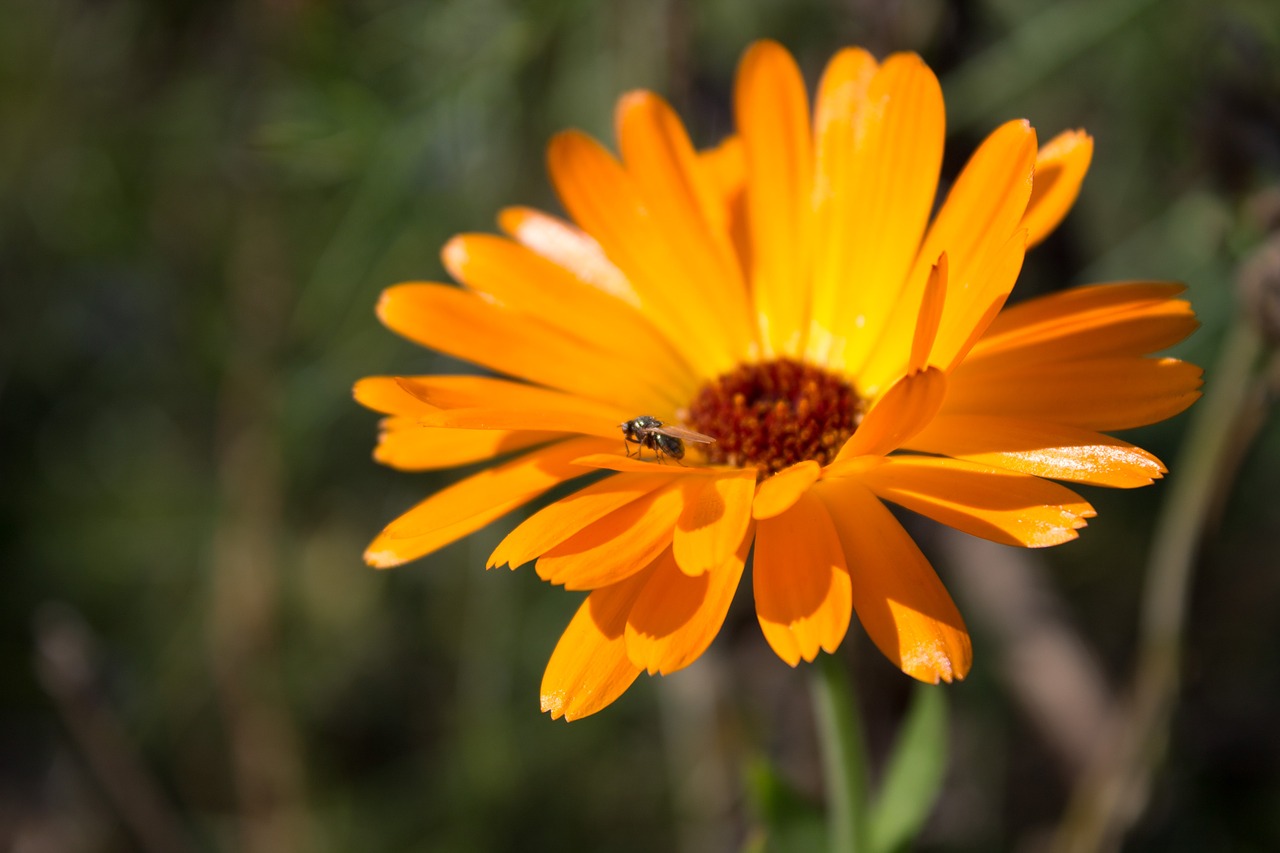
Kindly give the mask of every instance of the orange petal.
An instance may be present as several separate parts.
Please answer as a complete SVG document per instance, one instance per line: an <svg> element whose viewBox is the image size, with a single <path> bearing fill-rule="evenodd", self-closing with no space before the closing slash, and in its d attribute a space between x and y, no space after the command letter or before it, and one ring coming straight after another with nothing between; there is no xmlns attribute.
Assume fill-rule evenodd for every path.
<svg viewBox="0 0 1280 853"><path fill-rule="evenodd" d="M414 416L435 412L440 406L429 403L400 384L400 377L386 376L363 377L353 388L355 400L365 407L384 414Z"/></svg>
<svg viewBox="0 0 1280 853"><path fill-rule="evenodd" d="M590 472L572 461L602 445L599 438L578 438L559 442L498 466L480 472L443 489L405 513L386 527L370 545L364 555L368 563L380 568L390 567L421 557L457 540L531 500L561 482Z"/></svg>
<svg viewBox="0 0 1280 853"><path fill-rule="evenodd" d="M895 456L885 458L857 460L863 464L860 473L848 473L880 497L967 533L1004 544L1035 548L1056 545L1077 538L1077 530L1086 525L1085 519L1096 514L1091 506L1075 493L1058 484L1016 472L953 459L917 456Z"/></svg>
<svg viewBox="0 0 1280 853"><path fill-rule="evenodd" d="M564 409L597 417L612 418L627 410L550 389L504 379L479 375L453 375L429 374L415 376L373 377L363 380L358 388L373 382L393 384L405 400L416 403L417 409L396 410L395 414L421 414L429 416L440 410L477 408Z"/></svg>
<svg viewBox="0 0 1280 853"><path fill-rule="evenodd" d="M541 708L555 719L562 717L569 721L595 713L615 701L634 681L641 670L627 658L625 634L626 616L649 578L646 573L591 593L583 603L559 640L546 668L541 685Z"/></svg>
<svg viewBox="0 0 1280 853"><path fill-rule="evenodd" d="M920 282L923 287L928 270L943 251L948 253L952 281L964 286L971 275L981 268L984 256L1005 243L1018 228L1031 194L1036 150L1036 131L1024 120L1012 120L991 133L974 153L956 180L927 235L916 262Z"/></svg>
<svg viewBox="0 0 1280 853"><path fill-rule="evenodd" d="M842 120L850 122L851 145L822 146L820 158L848 158L848 163L819 164L818 203L831 209L817 241L820 251L814 287L831 306L829 316L815 317L816 324L847 342L842 359L831 353L826 363L855 372L865 361L889 313L901 293L927 225L937 187L945 134L945 114L941 90L933 73L915 54L895 54L886 60L869 84L863 105ZM827 185L821 180L828 174L836 179ZM824 191L833 195L823 200Z"/></svg>
<svg viewBox="0 0 1280 853"><path fill-rule="evenodd" d="M908 364L908 372L923 371L929 366L931 353L933 349L945 303L947 279L947 257L944 251L932 268L923 297L912 342L911 354Z"/></svg>
<svg viewBox="0 0 1280 853"><path fill-rule="evenodd" d="M641 496L589 525L549 550L537 561L536 570L539 577L551 583L564 585L568 589L594 589L614 583L643 569L671 545L674 528L683 508L684 495L677 481Z"/></svg>
<svg viewBox="0 0 1280 853"><path fill-rule="evenodd" d="M1025 257L1025 232L1019 230L999 249L987 258L987 263L969 284L968 289L956 295L967 301L967 309L944 313L930 358L931 362L942 366L949 371L967 355L1001 311L1017 280Z"/></svg>
<svg viewBox="0 0 1280 853"><path fill-rule="evenodd" d="M600 245L586 233L561 219L530 208L510 207L501 211L498 222L501 228L520 243L548 260L569 271L583 282L636 308L641 306L640 299L623 273L609 261Z"/></svg>
<svg viewBox="0 0 1280 853"><path fill-rule="evenodd" d="M938 412L946 396L947 381L945 375L936 367L906 375L892 386L871 408L836 457L836 464L864 455L884 455L899 447L927 425Z"/></svg>
<svg viewBox="0 0 1280 853"><path fill-rule="evenodd" d="M907 361L923 295L932 266L944 251L948 257L947 297L939 332L940 341L955 350L957 341L966 340L976 318L981 318L992 303L992 287L982 275L996 256L1008 251L1007 245L1018 230L1031 191L1036 142L1035 132L1026 121L1014 120L998 128L977 149L951 189L929 231L882 330L869 326L871 340L865 364L849 360L849 369L857 376L860 391L873 394L883 383L894 379ZM933 363L944 364L935 357Z"/></svg>
<svg viewBox="0 0 1280 853"><path fill-rule="evenodd" d="M746 163L745 148L739 136L731 136L715 148L699 154L699 165L719 201L720 210L710 217L713 227L728 234L737 257L739 269L751 270L751 244L746 207Z"/></svg>
<svg viewBox="0 0 1280 853"><path fill-rule="evenodd" d="M681 239L673 240L666 226L648 206L645 190L603 147L583 134L569 130L554 137L548 150L548 163L557 192L574 219L599 242L612 262L625 274L641 301L641 309L664 333L665 337L680 348L685 361L714 376L732 369L746 349L748 329L738 322L717 322L716 302L707 295L724 293L724 283L699 281L691 275L699 268L688 266L680 255Z"/></svg>
<svg viewBox="0 0 1280 853"><path fill-rule="evenodd" d="M798 355L808 314L807 296L810 259L813 159L808 102L803 77L789 53L774 41L759 41L748 48L739 65L735 88L735 112L737 129L745 149L748 168L747 209L752 251L751 287L766 356Z"/></svg>
<svg viewBox="0 0 1280 853"><path fill-rule="evenodd" d="M573 433L612 438L621 436L615 418L604 418L561 409L499 409L478 408L442 410L416 418L418 423L427 427L434 427L475 430L517 430L532 426L563 433Z"/></svg>
<svg viewBox="0 0 1280 853"><path fill-rule="evenodd" d="M406 394L424 405L424 410L414 420L429 427L453 427L469 429L523 429L534 428L600 435L609 439L621 434L617 419L627 417L627 409L523 383L485 377L425 377L397 377L393 380Z"/></svg>
<svg viewBox="0 0 1280 853"><path fill-rule="evenodd" d="M567 269L545 259L528 248L504 238L483 234L458 235L447 243L441 255L450 274L476 292L486 293L510 308L536 316L564 334L584 340L599 351L612 353L614 361L632 361L637 351L644 353L644 370L654 378L670 384L685 396L694 392L694 375L662 336L635 307L584 282Z"/></svg>
<svg viewBox="0 0 1280 853"><path fill-rule="evenodd" d="M767 641L781 659L795 667L801 659L812 662L820 649L833 653L846 634L850 621L852 604L849 572L837 533L823 504L811 491L806 491L787 512L760 522L756 537L753 578L757 615Z"/></svg>
<svg viewBox="0 0 1280 853"><path fill-rule="evenodd" d="M431 408L417 417L418 422L430 426L503 430L537 428L612 437L620 435L618 418L626 418L626 409L536 386L479 376L418 376L393 379L404 392Z"/></svg>
<svg viewBox="0 0 1280 853"><path fill-rule="evenodd" d="M994 417L956 415L937 417L907 444L913 450L944 455L1042 477L1108 487L1129 488L1147 485L1162 476L1166 469L1156 457L1128 443L1097 432L1050 423Z"/></svg>
<svg viewBox="0 0 1280 853"><path fill-rule="evenodd" d="M1149 354L1177 343L1196 329L1198 324L1188 301L1173 298L1185 289L1179 284L1151 282L1130 282L1079 287L1025 301L1002 311L970 353L967 360L976 361L1016 350L1016 358L1022 362Z"/></svg>
<svg viewBox="0 0 1280 853"><path fill-rule="evenodd" d="M685 505L674 532L674 556L681 570L691 576L697 576L725 564L739 546L750 522L756 479L754 468L703 478L684 480L686 491Z"/></svg>
<svg viewBox="0 0 1280 853"><path fill-rule="evenodd" d="M949 378L948 393L941 413L948 415L986 415L1016 419L1046 421L1097 431L1125 429L1157 422L1181 412L1199 397L1201 369L1176 359L1100 358L1059 363L1023 360L1019 350L980 360L965 361Z"/></svg>
<svg viewBox="0 0 1280 853"><path fill-rule="evenodd" d="M513 568L540 557L552 548L618 509L670 482L669 478L661 474L622 474L604 479L555 502L537 512L519 525L497 546L488 561L488 568L508 564Z"/></svg>
<svg viewBox="0 0 1280 853"><path fill-rule="evenodd" d="M821 466L816 461L805 460L788 467L763 481L757 489L752 509L752 516L757 520L771 518L789 510L800 499L801 495L819 479L822 473Z"/></svg>
<svg viewBox="0 0 1280 853"><path fill-rule="evenodd" d="M1041 242L1064 218L1075 201L1090 163L1093 151L1093 139L1081 129L1061 133L1040 149L1036 157L1033 188L1021 225L1028 230L1028 248Z"/></svg>
<svg viewBox="0 0 1280 853"><path fill-rule="evenodd" d="M660 557L645 588L629 612L626 630L627 652L632 662L651 673L669 674L689 665L703 653L718 633L724 621L743 572L743 568L752 539L752 531L748 528L737 547L722 564L696 577L691 577L680 570L671 551Z"/></svg>
<svg viewBox="0 0 1280 853"><path fill-rule="evenodd" d="M423 426L417 419L409 417L391 417L382 421L374 457L379 463L401 470L415 471L443 469L490 459L563 437L560 433L540 431L467 430Z"/></svg>
<svg viewBox="0 0 1280 853"><path fill-rule="evenodd" d="M583 466L630 473L652 473L658 470L673 477L684 476L703 477L713 470L730 472L738 469L713 469L669 461L667 457L658 459L650 451L644 458L615 453L589 455L575 461Z"/></svg>
<svg viewBox="0 0 1280 853"><path fill-rule="evenodd" d="M820 483L815 492L826 506L840 540L849 570L853 606L864 628L881 652L905 673L923 682L936 683L966 677L972 662L972 648L967 630L949 595L919 549L885 506L860 484L845 479Z"/></svg>
<svg viewBox="0 0 1280 853"><path fill-rule="evenodd" d="M713 227L725 233L730 233L732 228L733 210L741 199L745 190L747 170L744 146L740 137L731 136L715 147L698 153L698 165L708 185L719 202L708 211Z"/></svg>
<svg viewBox="0 0 1280 853"><path fill-rule="evenodd" d="M420 344L503 373L616 405L630 413L678 405L681 398L635 369L633 364L603 353L542 323L538 318L491 303L480 296L452 286L433 284L404 284L385 290L377 308L380 319L392 330Z"/></svg>
<svg viewBox="0 0 1280 853"><path fill-rule="evenodd" d="M680 266L667 272L690 285L679 308L719 323L735 346L745 347L749 326L746 286L725 224L723 199L705 173L677 115L665 101L651 92L632 92L619 101L616 114L618 140L628 173L635 181L658 236Z"/></svg>
<svg viewBox="0 0 1280 853"><path fill-rule="evenodd" d="M810 326L806 343L806 359L814 363L843 362L843 340L837 338L837 308L850 283L846 273L850 262L847 241L861 212L860 206L845 188L857 179L856 168L861 161L853 153L857 148L863 122L862 110L872 108L867 102L867 91L879 67L871 54L860 48L846 48L837 53L827 65L817 91L814 114L815 172L813 199L814 254L813 291L810 309Z"/></svg>

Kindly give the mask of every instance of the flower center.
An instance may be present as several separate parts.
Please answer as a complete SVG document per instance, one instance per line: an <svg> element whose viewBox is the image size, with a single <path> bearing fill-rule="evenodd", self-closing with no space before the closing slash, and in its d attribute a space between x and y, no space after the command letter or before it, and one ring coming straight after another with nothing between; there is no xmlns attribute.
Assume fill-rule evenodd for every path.
<svg viewBox="0 0 1280 853"><path fill-rule="evenodd" d="M756 364L744 365L705 384L687 409L688 428L713 436L717 441L702 448L709 463L757 468L763 478L803 460L814 460L822 464L830 462L857 428L864 413L863 402L852 385L840 377L791 358Z"/></svg>

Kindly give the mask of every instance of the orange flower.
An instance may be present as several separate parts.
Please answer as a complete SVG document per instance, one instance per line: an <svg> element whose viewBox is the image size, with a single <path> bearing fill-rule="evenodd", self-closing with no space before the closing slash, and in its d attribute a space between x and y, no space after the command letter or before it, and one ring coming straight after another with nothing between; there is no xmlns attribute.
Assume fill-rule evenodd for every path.
<svg viewBox="0 0 1280 853"><path fill-rule="evenodd" d="M697 659L720 630L754 544L752 584L760 626L777 655L792 666L840 645L854 612L879 649L908 675L930 683L965 677L971 662L970 638L947 590L882 500L996 542L1037 548L1072 540L1095 510L1058 481L1125 488L1149 484L1166 470L1153 455L1101 432L1149 424L1179 413L1198 397L1200 369L1175 359L1146 357L1186 337L1197 324L1177 285L1140 282L1082 287L1003 309L1028 247L1044 239L1071 207L1090 161L1093 140L1080 130L1064 133L1042 148L1026 120L995 129L974 154L931 219L944 141L944 103L936 78L915 54L895 54L880 64L860 48L841 51L824 70L812 116L801 74L785 49L766 41L747 50L735 82L736 135L709 153L696 153L674 111L652 92L631 92L617 106L620 159L580 132L563 132L549 146L550 175L574 224L524 207L504 210L498 221L509 237L459 235L442 252L446 268L462 285L406 283L386 291L377 309L386 326L416 342L513 378L466 376L373 377L356 385L357 400L387 416L374 457L398 469L425 470L493 460L495 464L437 493L392 522L369 547L366 560L383 568L427 555L576 477L614 472L531 515L499 544L489 566L535 563L540 578L589 594L557 645L543 679L542 709L572 720L606 707L643 672L670 674ZM642 415L715 438L713 444L625 444L620 424Z"/></svg>

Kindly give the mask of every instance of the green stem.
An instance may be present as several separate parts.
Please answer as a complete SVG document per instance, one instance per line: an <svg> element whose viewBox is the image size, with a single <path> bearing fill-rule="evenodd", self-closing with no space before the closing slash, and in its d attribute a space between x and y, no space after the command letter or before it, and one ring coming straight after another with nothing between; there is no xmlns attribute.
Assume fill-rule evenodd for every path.
<svg viewBox="0 0 1280 853"><path fill-rule="evenodd" d="M863 734L851 680L842 659L833 655L821 654L816 663L816 674L812 681L812 695L826 784L830 850L834 853L848 853L867 850L867 772Z"/></svg>

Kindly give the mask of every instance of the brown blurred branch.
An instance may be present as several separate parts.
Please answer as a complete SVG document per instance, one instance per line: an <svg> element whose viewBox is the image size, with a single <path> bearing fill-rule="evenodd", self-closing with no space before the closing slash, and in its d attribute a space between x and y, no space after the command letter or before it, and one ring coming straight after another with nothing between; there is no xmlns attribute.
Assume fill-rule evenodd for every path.
<svg viewBox="0 0 1280 853"><path fill-rule="evenodd" d="M1119 724L1092 752L1090 765L1078 783L1054 846L1059 853L1118 849L1125 835L1147 806L1152 778L1167 751L1171 719L1180 687L1183 639L1191 580L1202 536L1213 514L1214 504L1226 493L1237 468L1228 462L1255 431L1268 397L1264 389L1270 378L1255 373L1264 346L1261 337L1251 323L1242 319L1231 332L1216 365L1206 397L1196 406L1182 453L1171 474L1166 503L1156 527L1147 573L1134 677Z"/></svg>
<svg viewBox="0 0 1280 853"><path fill-rule="evenodd" d="M952 579L967 610L974 613L999 639L999 669L1013 697L1020 703L1066 770L1065 778L1073 780L1083 771L1101 733L1109 727L1118 710L1097 660L1063 616L1064 609L1032 552L1009 548L946 529L940 532L951 560Z"/></svg>
<svg viewBox="0 0 1280 853"><path fill-rule="evenodd" d="M46 605L37 615L34 626L36 645L35 672L104 792L141 847L146 853L182 853L193 849L180 822L102 692L96 643L90 630L75 612L62 605Z"/></svg>

